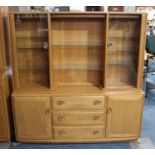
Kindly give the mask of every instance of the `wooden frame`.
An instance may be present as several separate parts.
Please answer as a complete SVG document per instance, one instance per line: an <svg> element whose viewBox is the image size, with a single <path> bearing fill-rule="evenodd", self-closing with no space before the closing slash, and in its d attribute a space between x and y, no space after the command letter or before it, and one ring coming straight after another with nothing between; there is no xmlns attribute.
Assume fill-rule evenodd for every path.
<svg viewBox="0 0 155 155"><path fill-rule="evenodd" d="M33 18L33 15L47 15L48 17L48 30L49 48L49 87L51 90L55 90L57 86L55 82L56 79L53 77L55 72L52 64L54 55L52 54L54 53L50 43L54 42L50 34L52 33L52 29L53 20L57 19L61 21L61 19L67 20L71 21L73 18L79 20L83 18L88 20L91 19L95 18L96 19L105 18L105 23L104 28L105 26L105 31L103 35L104 37L103 44L104 42L103 61L103 73L102 80L103 82L101 87L107 89L115 89L113 88L108 88L107 81L108 75L107 73L108 69L107 63L108 57L107 52L108 54L108 41L109 37L108 36L109 18L114 14L118 19L121 18L127 18L131 19L138 16L140 18L141 22L140 43L139 48L138 64L137 79L136 84L135 86L130 88L130 87L125 88L118 87L114 88L119 90L128 89L126 90L131 89L140 88L143 67L142 69L142 59L143 53L142 49L145 49L141 45L145 38L141 36L144 36L144 27L146 20L146 16L145 14L137 13L104 13L98 12L94 13L90 12L80 13L69 13L65 12L63 13L37 13L13 13L10 15L11 31L12 41L13 57L14 77L15 89L25 89L21 87L20 88L19 79L18 67L19 63L17 59L16 44L15 34L16 32L14 25L15 25L14 18L15 15L24 16L28 19L29 18ZM35 89L39 90L39 88L33 88L33 87L29 89L35 90ZM24 15L28 14L30 17ZM41 88L40 90L45 90ZM48 89L49 88L45 89L48 90Z"/></svg>

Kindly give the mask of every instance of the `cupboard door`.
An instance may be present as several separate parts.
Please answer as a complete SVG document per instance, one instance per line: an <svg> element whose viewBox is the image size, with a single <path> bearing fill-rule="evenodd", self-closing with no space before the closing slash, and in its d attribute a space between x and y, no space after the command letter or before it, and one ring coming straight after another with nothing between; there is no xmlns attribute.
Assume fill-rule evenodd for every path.
<svg viewBox="0 0 155 155"><path fill-rule="evenodd" d="M110 88L126 88L135 87L137 86L137 82L138 74L137 76L138 69L139 57L140 49L141 20L141 16L139 15L134 15L118 14L120 15L114 14L110 14L109 17L109 24L108 39L107 58L108 64L107 68L108 72L107 77L107 87Z"/></svg>
<svg viewBox="0 0 155 155"><path fill-rule="evenodd" d="M129 95L121 96L123 95L119 95L115 96L110 96L108 97L107 112L107 123L106 136L109 138L136 138L139 136L139 132L141 123L142 110L143 106L143 96L141 95Z"/></svg>
<svg viewBox="0 0 155 155"><path fill-rule="evenodd" d="M51 109L50 105L49 98L45 97L15 97L13 100L14 111L15 121L16 136L17 140L48 140L52 138L51 125L52 124L51 119Z"/></svg>
<svg viewBox="0 0 155 155"><path fill-rule="evenodd" d="M6 139L7 135L8 137L6 130L7 132L6 118L5 119L4 105L2 91L0 88L0 140L2 140Z"/></svg>
<svg viewBox="0 0 155 155"><path fill-rule="evenodd" d="M49 51L48 47L49 42L48 35L48 18L47 14L39 14L35 13L37 14L19 14L11 15L10 22L12 24L11 27L12 41L14 45L13 48L15 70L16 78L15 85L17 88L30 89L47 89L50 87L49 72L50 72L49 67Z"/></svg>

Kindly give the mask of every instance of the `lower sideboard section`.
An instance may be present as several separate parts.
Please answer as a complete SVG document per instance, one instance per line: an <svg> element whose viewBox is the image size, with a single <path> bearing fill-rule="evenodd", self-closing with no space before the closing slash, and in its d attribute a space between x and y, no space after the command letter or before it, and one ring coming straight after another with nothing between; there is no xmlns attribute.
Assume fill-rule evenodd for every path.
<svg viewBox="0 0 155 155"><path fill-rule="evenodd" d="M93 142L116 141L122 141L133 140L138 139L140 135L141 123L143 107L143 95L137 94L131 95L125 95L113 94L115 95L96 96L96 98L91 96L81 96L78 104L77 96L75 96L75 101L73 95L70 102L69 97L65 97L61 96L58 101L53 96L45 97L31 97L25 96L21 97L17 96L13 96L13 103L14 117L16 136L17 141L22 142L47 143L72 142L78 143L85 142ZM91 103L91 97L93 100ZM91 108L89 108L89 103L90 105Z"/></svg>

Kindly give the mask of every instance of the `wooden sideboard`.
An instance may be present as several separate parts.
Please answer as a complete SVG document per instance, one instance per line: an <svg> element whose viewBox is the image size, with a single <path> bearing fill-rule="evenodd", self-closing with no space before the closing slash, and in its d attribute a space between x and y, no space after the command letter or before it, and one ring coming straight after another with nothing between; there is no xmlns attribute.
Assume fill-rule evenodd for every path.
<svg viewBox="0 0 155 155"><path fill-rule="evenodd" d="M75 143L82 142L95 142L118 141L135 140L139 138L140 134L144 97L141 87L142 83L144 58L145 38L146 14L140 13L120 13L88 12L83 13L79 12L70 13L64 12L58 13L10 13L10 23L12 47L13 76L14 90L12 95L16 140L20 142L49 143L66 143L71 142Z"/></svg>

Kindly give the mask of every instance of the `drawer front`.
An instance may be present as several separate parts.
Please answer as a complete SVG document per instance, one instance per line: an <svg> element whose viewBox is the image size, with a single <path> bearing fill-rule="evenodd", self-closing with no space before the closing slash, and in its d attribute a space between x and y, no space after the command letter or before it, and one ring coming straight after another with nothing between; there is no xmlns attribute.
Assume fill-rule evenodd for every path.
<svg viewBox="0 0 155 155"><path fill-rule="evenodd" d="M99 125L104 125L105 123L105 116L104 111L98 112L83 112L71 111L73 112L65 111L54 111L53 114L53 121L54 125L96 125L94 124Z"/></svg>
<svg viewBox="0 0 155 155"><path fill-rule="evenodd" d="M95 139L104 138L105 136L105 130L104 126L100 125L101 126L86 126L70 127L58 126L54 126L54 139L59 140L68 140L72 139L70 140L79 139L77 140L84 139Z"/></svg>
<svg viewBox="0 0 155 155"><path fill-rule="evenodd" d="M98 109L104 109L105 103L105 97L103 96L66 96L64 97L53 97L53 109L56 110L62 110L66 109L71 110L79 110L77 109L81 110Z"/></svg>

